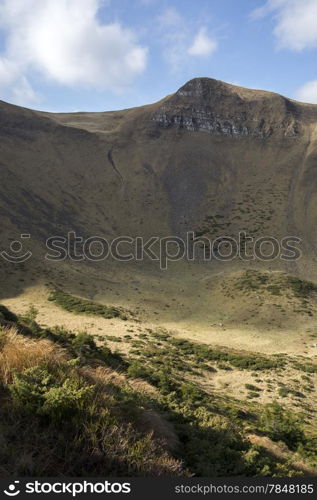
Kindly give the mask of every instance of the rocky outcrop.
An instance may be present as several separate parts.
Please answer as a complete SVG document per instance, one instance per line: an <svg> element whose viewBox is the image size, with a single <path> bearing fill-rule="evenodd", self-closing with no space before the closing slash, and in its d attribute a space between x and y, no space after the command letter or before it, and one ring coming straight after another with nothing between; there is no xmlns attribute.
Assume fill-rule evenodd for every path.
<svg viewBox="0 0 317 500"><path fill-rule="evenodd" d="M206 132L212 134L236 137L243 136L250 136L266 138L276 134L286 137L296 137L301 133L298 118L299 112L295 103L278 95L270 93L243 89L208 78L197 78L187 83L172 96L166 100L152 116L152 120L156 122L162 128L176 127L190 131Z"/></svg>

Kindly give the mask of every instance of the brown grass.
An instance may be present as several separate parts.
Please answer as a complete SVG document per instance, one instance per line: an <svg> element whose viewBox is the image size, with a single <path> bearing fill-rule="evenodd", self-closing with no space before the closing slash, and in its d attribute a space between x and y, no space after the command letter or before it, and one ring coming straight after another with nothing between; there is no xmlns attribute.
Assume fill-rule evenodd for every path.
<svg viewBox="0 0 317 500"><path fill-rule="evenodd" d="M65 351L56 347L53 343L48 340L33 340L29 338L25 338L18 334L15 328L0 330L0 377L6 385L10 383L14 372L19 372L25 369L42 363L51 362L57 363L67 358Z"/></svg>
<svg viewBox="0 0 317 500"><path fill-rule="evenodd" d="M141 394L152 396L158 395L157 389L144 380L138 379L127 379L124 375L105 367L100 366L94 369L86 368L81 370L81 373L98 387L100 395L104 394L107 398L111 392L108 385L111 384L121 387L128 386L133 390ZM138 427L152 436L159 442L164 449L171 451L176 451L179 447L179 440L171 423L167 421L160 413L151 409L143 409L139 416Z"/></svg>
<svg viewBox="0 0 317 500"><path fill-rule="evenodd" d="M35 340L20 335L14 328L0 330L0 381L4 388L13 381L13 374L44 363L53 374L56 365L70 377L80 377L83 382L94 386L95 390L92 399L87 400L87 405L73 429L69 420L62 421L61 428L57 422L52 425L40 424L35 415L26 416L20 408L13 405L7 390L2 400L0 419L3 431L0 440L0 476L25 475L45 476L50 475L83 475L92 474L98 476L109 475L147 475L151 476L188 475L182 463L170 454L177 446L177 439L171 426L158 413L148 410L136 400L124 399L124 389L131 384L124 375L105 367L92 364L71 368L67 362L69 358L66 351L47 340ZM122 389L122 401L113 386ZM56 432L59 434L58 446L56 442ZM130 405L127 413L126 404Z"/></svg>

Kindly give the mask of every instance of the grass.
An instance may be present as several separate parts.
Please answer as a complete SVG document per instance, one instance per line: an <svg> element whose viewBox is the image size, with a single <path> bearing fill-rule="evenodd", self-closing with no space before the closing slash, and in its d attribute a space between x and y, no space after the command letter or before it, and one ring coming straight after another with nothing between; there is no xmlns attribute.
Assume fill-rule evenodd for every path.
<svg viewBox="0 0 317 500"><path fill-rule="evenodd" d="M303 280L293 276L280 276L275 283L273 277L266 273L263 273L257 270L247 270L239 279L237 285L238 289L245 292L258 291L266 291L275 296L279 296L283 294L283 291L290 290L294 297L304 300L310 298L313 293L317 292L317 285L309 281ZM305 302L303 304L305 307ZM306 303L307 308L308 303Z"/></svg>
<svg viewBox="0 0 317 500"><path fill-rule="evenodd" d="M299 445L305 442L305 437L299 417L284 409L275 402L274 403L267 405L261 417L261 422L260 429L274 441L283 441L291 449L296 450Z"/></svg>
<svg viewBox="0 0 317 500"><path fill-rule="evenodd" d="M40 476L79 476L174 475L187 474L180 461L174 458L151 433L143 430L139 423L142 419L143 408L152 404L125 384L114 385L112 375L102 369L102 364L98 369L77 362L71 353L48 340L28 340L12 329L1 333L1 405L0 409L1 429L0 470L1 476L25 475Z"/></svg>
<svg viewBox="0 0 317 500"><path fill-rule="evenodd" d="M317 285L309 281L299 279L299 278L292 277L288 277L287 283L291 288L295 296L299 298L306 299L310 297L312 293L317 292Z"/></svg>
<svg viewBox="0 0 317 500"><path fill-rule="evenodd" d="M169 343L185 356L191 355L195 357L197 361L204 360L202 361L213 361L221 363L220 367L227 367L222 369L229 369L224 363L227 363L232 366L239 369L244 369L257 371L262 370L274 369L283 367L285 363L283 359L279 358L271 358L256 354L239 353L234 351L229 351L221 349L212 348L204 344L195 343L184 339L174 338L170 338Z"/></svg>
<svg viewBox="0 0 317 500"><path fill-rule="evenodd" d="M261 394L262 388L252 384L244 385L248 391L247 400L243 401L220 394L205 392L198 381L203 380L208 368L215 371L206 359L210 355L208 346L173 337L167 333L159 331L148 331L150 338L136 353L137 357L128 370L130 375L142 378L156 387L163 396L163 400L167 412L173 412L173 424L184 446L182 457L189 469L199 476L206 475L228 474L229 466L223 455L224 451L219 444L216 458L209 450L205 450L204 438L202 429L206 426L206 422L215 422L215 435L217 435L220 414L225 428L231 428L231 441L226 443L229 455L233 448L240 451L232 456L232 470L241 470L244 475L262 474L267 475L295 475L299 473L289 464L271 459L263 449L251 446L245 436L245 428L259 434L263 433L262 413L267 410L265 405L255 403ZM290 445L300 453L309 456L309 460L317 466L317 458L309 444L309 437L305 434L301 423L302 438ZM275 368L282 368L287 361L279 357L273 357L272 361ZM291 390L291 396L302 397L295 390ZM276 438L270 431L265 432L271 439ZM219 468L215 473L215 464L213 460L217 460ZM283 436L285 440L291 440L291 434ZM216 356L216 365L218 369L221 365ZM198 439L193 426L201 437ZM238 365L241 362L239 352ZM280 407L281 415L285 411ZM196 455L190 450L196 450ZM257 369L253 374L258 375ZM215 359L214 352L211 359ZM302 417L297 417L300 422ZM238 353L226 353L236 355ZM185 418L186 424L182 423Z"/></svg>
<svg viewBox="0 0 317 500"><path fill-rule="evenodd" d="M281 295L281 289L279 285L275 284L271 285L268 285L266 288L266 290L270 292L273 295Z"/></svg>
<svg viewBox="0 0 317 500"><path fill-rule="evenodd" d="M98 360L115 369L125 369L126 364L122 357L117 353L110 350L106 345L102 346L97 346L92 336L85 331L82 331L75 334L62 327L57 326L50 328L43 328L39 326L34 317L34 311L31 307L28 312L22 316L17 318L14 325L18 333L20 333L28 340L45 339L57 344L66 349L73 357L77 357L84 362L91 360Z"/></svg>
<svg viewBox="0 0 317 500"><path fill-rule="evenodd" d="M307 373L311 373L312 374L317 373L317 364L310 363L304 362L294 362L293 364L296 369Z"/></svg>
<svg viewBox="0 0 317 500"><path fill-rule="evenodd" d="M14 328L12 328L6 331L2 330L0 333L0 344L1 348L0 355L0 377L4 384L9 384L12 380L13 373L22 371L24 369L29 368L38 363L46 363L50 360L58 361L58 350L54 349L52 342L45 340L40 341L27 338L20 336Z"/></svg>
<svg viewBox="0 0 317 500"><path fill-rule="evenodd" d="M259 387L252 384L247 383L246 385L245 383L245 388L250 391L256 392L260 392L262 390Z"/></svg>
<svg viewBox="0 0 317 500"><path fill-rule="evenodd" d="M256 270L247 270L241 277L238 281L237 286L238 289L248 292L249 291L257 291L269 282L269 276L260 272Z"/></svg>
<svg viewBox="0 0 317 500"><path fill-rule="evenodd" d="M125 357L111 351L106 344L100 345L86 332L73 333L59 327L44 330L36 322L36 311L33 307L21 318L17 318L16 327L2 332L0 339L0 381L2 446L0 450L0 471L3 475L66 476L195 475L199 477L272 475L286 476L299 474L292 464L272 455L262 447L251 443L246 435L252 431L282 442L312 463L317 461L314 436L307 436L301 415L290 414L280 406L266 407L256 401L260 394L260 388L252 384L244 385L248 391L247 402L222 394L207 390L203 384L205 372L209 374L221 365L252 371L256 376L260 370L283 367L285 360L218 349L172 336L163 330L139 332L140 340L126 339L138 344L138 349L128 351ZM153 413L157 416L149 422L146 416ZM172 449L165 444L171 441L177 444Z"/></svg>
<svg viewBox="0 0 317 500"><path fill-rule="evenodd" d="M126 311L122 308L111 306L107 306L74 296L59 289L56 289L52 291L51 290L48 300L56 303L57 305L70 312L80 314L85 314L95 316L99 316L105 318L105 319L118 318L126 320L131 313Z"/></svg>

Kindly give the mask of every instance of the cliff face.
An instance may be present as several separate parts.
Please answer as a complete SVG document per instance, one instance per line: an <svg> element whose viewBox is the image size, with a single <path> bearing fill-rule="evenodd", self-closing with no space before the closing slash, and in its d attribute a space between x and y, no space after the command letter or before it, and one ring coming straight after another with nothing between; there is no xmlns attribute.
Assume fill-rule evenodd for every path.
<svg viewBox="0 0 317 500"><path fill-rule="evenodd" d="M196 78L185 84L153 114L152 119L164 128L176 127L186 129L190 131L202 131L216 135L239 136L250 136L264 138L275 136L291 138L299 135L301 131L300 118L301 112L299 107L293 102L278 95L266 92L247 90L207 78Z"/></svg>

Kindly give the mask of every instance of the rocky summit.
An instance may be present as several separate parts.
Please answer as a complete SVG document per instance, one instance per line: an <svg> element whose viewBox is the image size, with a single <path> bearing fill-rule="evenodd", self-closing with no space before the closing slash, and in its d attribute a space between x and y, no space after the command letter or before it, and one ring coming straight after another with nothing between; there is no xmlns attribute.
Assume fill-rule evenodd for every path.
<svg viewBox="0 0 317 500"><path fill-rule="evenodd" d="M204 131L212 134L234 136L251 136L265 138L272 136L296 137L301 131L301 120L302 114L306 118L303 106L273 93L248 90L208 78L197 78L188 82L169 98L164 103L154 115L152 119L165 128L173 127L184 128L190 131Z"/></svg>

